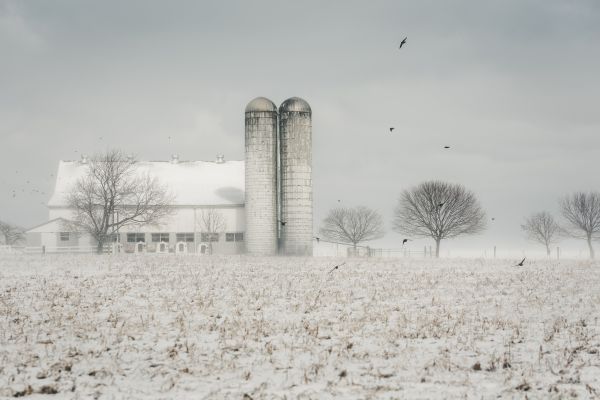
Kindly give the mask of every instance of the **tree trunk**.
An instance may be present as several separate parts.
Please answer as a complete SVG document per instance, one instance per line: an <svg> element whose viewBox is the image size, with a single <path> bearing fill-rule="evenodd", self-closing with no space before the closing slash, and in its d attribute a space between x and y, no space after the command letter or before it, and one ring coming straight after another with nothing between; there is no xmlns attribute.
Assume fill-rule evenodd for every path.
<svg viewBox="0 0 600 400"><path fill-rule="evenodd" d="M441 239L436 239L436 258L439 258L439 254L440 246Z"/></svg>
<svg viewBox="0 0 600 400"><path fill-rule="evenodd" d="M587 240L589 248L590 255L590 259L594 259L595 258L595 254L594 249L592 243L592 239L591 235L588 235Z"/></svg>
<svg viewBox="0 0 600 400"><path fill-rule="evenodd" d="M102 254L103 252L103 248L104 244L103 240L98 240L97 247L97 254Z"/></svg>

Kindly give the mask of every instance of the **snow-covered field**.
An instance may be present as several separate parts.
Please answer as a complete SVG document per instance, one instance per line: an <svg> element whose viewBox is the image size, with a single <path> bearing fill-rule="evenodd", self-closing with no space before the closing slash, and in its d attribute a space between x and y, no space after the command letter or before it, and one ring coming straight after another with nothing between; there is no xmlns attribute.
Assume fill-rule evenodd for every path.
<svg viewBox="0 0 600 400"><path fill-rule="evenodd" d="M578 261L535 261L522 268L512 267L513 261L397 259L337 259L145 256L48 256L0 255L0 396L41 398L52 392L59 398L151 398L230 399L425 398L562 398L567 397L596 398L600 397L600 264ZM331 267L346 260L346 264L328 274Z"/></svg>

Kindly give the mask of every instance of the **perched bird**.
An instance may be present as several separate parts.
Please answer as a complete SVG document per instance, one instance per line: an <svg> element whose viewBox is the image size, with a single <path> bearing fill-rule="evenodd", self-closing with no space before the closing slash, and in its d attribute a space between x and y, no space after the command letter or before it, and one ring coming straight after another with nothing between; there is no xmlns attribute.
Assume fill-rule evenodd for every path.
<svg viewBox="0 0 600 400"><path fill-rule="evenodd" d="M444 146L444 149L450 149L450 146Z"/></svg>
<svg viewBox="0 0 600 400"><path fill-rule="evenodd" d="M282 226L285 226L287 222L285 221L281 221L280 219L279 223L280 222Z"/></svg>
<svg viewBox="0 0 600 400"><path fill-rule="evenodd" d="M524 258L520 261L522 262L520 262L516 265L514 266L524 266L524 260L525 262L526 258Z"/></svg>
<svg viewBox="0 0 600 400"><path fill-rule="evenodd" d="M439 203L438 206L439 207L441 208L445 203L446 202L441 202L443 203Z"/></svg>
<svg viewBox="0 0 600 400"><path fill-rule="evenodd" d="M334 271L335 270L339 269L339 267L345 265L345 261L344 263L334 266L329 272L330 273Z"/></svg>
<svg viewBox="0 0 600 400"><path fill-rule="evenodd" d="M394 127L390 127L389 130L391 134L395 128Z"/></svg>
<svg viewBox="0 0 600 400"><path fill-rule="evenodd" d="M401 42L399 46L399 48L400 50L405 43L406 45L407 39L407 37L405 37Z"/></svg>
<svg viewBox="0 0 600 400"><path fill-rule="evenodd" d="M495 221L495 218L493 217L490 219L493 221Z"/></svg>
<svg viewBox="0 0 600 400"><path fill-rule="evenodd" d="M411 239L405 239L407 238L403 239L402 244L404 247L405 243L406 243Z"/></svg>

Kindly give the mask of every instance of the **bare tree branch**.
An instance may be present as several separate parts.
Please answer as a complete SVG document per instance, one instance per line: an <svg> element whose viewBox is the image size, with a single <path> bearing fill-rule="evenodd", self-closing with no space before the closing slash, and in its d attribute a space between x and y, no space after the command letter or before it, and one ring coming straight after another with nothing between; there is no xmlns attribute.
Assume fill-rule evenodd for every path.
<svg viewBox="0 0 600 400"><path fill-rule="evenodd" d="M436 256L439 257L439 249L441 240L464 235L481 233L486 227L485 214L474 194L461 185L457 185L439 181L427 181L410 190L403 190L394 213L393 229L397 232L418 237L432 237L436 243Z"/></svg>
<svg viewBox="0 0 600 400"><path fill-rule="evenodd" d="M208 209L202 210L200 217L200 221L201 235L206 235L206 238L209 243L209 253L212 254L213 252L213 247L212 243L218 241L220 236L226 229L226 225L224 217L222 213L215 209L212 208Z"/></svg>
<svg viewBox="0 0 600 400"><path fill-rule="evenodd" d="M380 238L384 236L383 221L381 215L376 211L363 206L353 208L338 208L332 209L324 220L323 225L320 230L322 236L333 241L338 241L342 243L352 244L355 248L359 243Z"/></svg>
<svg viewBox="0 0 600 400"><path fill-rule="evenodd" d="M547 255L550 256L551 252L550 246L555 243L557 243L562 232L562 228L558 224L550 213L545 211L543 212L535 213L526 219L524 224L520 226L527 235L529 239L542 244L546 247Z"/></svg>
<svg viewBox="0 0 600 400"><path fill-rule="evenodd" d="M577 192L565 197L560 202L561 212L568 224L567 234L575 238L582 238L587 240L591 259L595 259L595 252L592 244L592 240L600 238L600 193L596 192L585 193L581 192Z"/></svg>
<svg viewBox="0 0 600 400"><path fill-rule="evenodd" d="M136 170L135 160L127 157L117 150L111 150L104 154L94 156L89 162L87 174L76 182L69 195L67 201L74 214L72 219L68 220L67 227L71 230L88 233L97 241L99 253L110 235L116 232L122 227L129 225L157 225L165 217L172 213L172 198L164 187L154 178L146 174L141 176Z"/></svg>

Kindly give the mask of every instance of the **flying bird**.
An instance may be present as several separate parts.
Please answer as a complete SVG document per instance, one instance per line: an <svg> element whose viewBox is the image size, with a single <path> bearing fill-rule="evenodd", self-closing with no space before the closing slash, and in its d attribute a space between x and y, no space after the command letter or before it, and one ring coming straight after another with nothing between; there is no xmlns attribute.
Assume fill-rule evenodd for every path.
<svg viewBox="0 0 600 400"><path fill-rule="evenodd" d="M389 130L391 134L395 128L394 127L390 127Z"/></svg>
<svg viewBox="0 0 600 400"><path fill-rule="evenodd" d="M450 146L444 146L444 149L450 149Z"/></svg>
<svg viewBox="0 0 600 400"><path fill-rule="evenodd" d="M403 239L402 244L404 247L405 243L406 243L411 239L405 239L407 238Z"/></svg>
<svg viewBox="0 0 600 400"><path fill-rule="evenodd" d="M405 37L401 42L399 46L399 50L400 49L402 48L405 43L406 45L407 39L407 37Z"/></svg>
<svg viewBox="0 0 600 400"><path fill-rule="evenodd" d="M279 223L280 222L282 226L285 226L287 222L285 221L281 221L280 219Z"/></svg>
<svg viewBox="0 0 600 400"><path fill-rule="evenodd" d="M525 262L526 258L524 258L520 261L522 262L520 262L516 265L514 266L524 266L524 260Z"/></svg>
<svg viewBox="0 0 600 400"><path fill-rule="evenodd" d="M330 273L334 271L335 270L339 269L339 267L345 265L345 261L344 263L334 266L329 272Z"/></svg>
<svg viewBox="0 0 600 400"><path fill-rule="evenodd" d="M495 218L493 217L490 219L493 221L495 221Z"/></svg>

